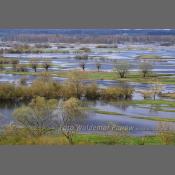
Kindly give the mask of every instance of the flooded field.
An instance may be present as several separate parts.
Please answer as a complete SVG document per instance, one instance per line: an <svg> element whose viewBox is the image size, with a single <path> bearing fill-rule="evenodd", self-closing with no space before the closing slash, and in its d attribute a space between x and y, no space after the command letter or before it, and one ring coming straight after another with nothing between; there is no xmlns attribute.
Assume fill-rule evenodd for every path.
<svg viewBox="0 0 175 175"><path fill-rule="evenodd" d="M86 69L89 70L96 70L95 64L98 60L103 62L101 70L104 71L112 71L113 67L113 62L117 60L128 60L131 65L131 70L129 71L139 71L139 63L145 60L139 60L137 57L141 55L155 55L160 57L160 59L149 59L149 62L153 65L154 69L153 71L157 73L174 74L175 72L174 68L175 64L175 46L169 47L153 45L148 44L143 46L139 44L137 45L119 45L118 48L110 49L96 49L97 45L92 45L86 44L79 45L75 44L73 49L69 47L65 50L70 52L68 53L50 53L28 54L4 54L4 57L11 58L18 58L22 64L28 64L31 58L37 58L40 60L47 58L51 59L51 61L53 65L51 69L52 71L57 70L68 70L75 69L79 68L79 62L80 61L75 58L77 54L73 53L80 48L84 48L83 47L92 49L91 50L91 51L88 55L88 60L86 60ZM65 49L61 50L64 51Z"/></svg>
<svg viewBox="0 0 175 175"><path fill-rule="evenodd" d="M140 64L144 62L149 62L152 66L152 74L159 76L163 79L163 88L161 89L161 93L175 93L175 83L174 79L175 71L175 44L168 46L161 45L159 42L150 43L138 42L130 42L118 43L117 47L111 48L111 45L107 44L101 44L88 43L84 44L80 43L66 43L50 42L48 48L42 48L42 53L7 53L8 49L12 49L18 44L22 44L17 42L8 46L9 42L10 41L1 43L0 49L4 50L1 57L4 59L18 59L20 65L26 65L26 73L20 72L15 72L13 66L10 64L5 65L0 72L0 83L4 85L8 83L18 85L23 77L26 79L27 86L29 86L41 76L38 74L34 74L34 69L30 66L31 60L35 58L39 63L47 59L51 65L48 70L52 78L57 82L62 83L69 79L65 76L59 76L58 72L70 72L74 70L81 71L80 63L84 62L85 70L81 72L97 72L97 62L100 63L100 72L105 73L109 73L114 71L114 63L126 60L130 66L129 71L131 75L140 74ZM174 128L175 124L175 105L171 104L171 105L162 104L156 105L147 102L139 104L139 101L144 101L145 99L141 91L149 91L155 83L153 82L141 82L132 79L127 82L128 86L134 89L134 92L130 101L117 101L115 102L95 100L96 101L87 100L89 110L88 111L88 116L85 122L88 124L99 125L107 125L110 123L115 123L121 126L125 126L133 128L129 132L129 134L139 136L156 134L156 128L159 126L160 122L165 122L170 123ZM1 127L15 122L13 115L14 110L18 107L24 104L15 104L7 103L9 104L0 103L0 123ZM95 78L93 79L83 79L82 82L88 85L94 81L100 88L117 87L121 84L120 80L114 78L104 79ZM156 100L163 102L163 101L175 103L175 99L166 97L156 94ZM78 59L77 56L81 54L76 52L83 48L89 50L83 54L89 56L85 59ZM39 65L36 72L39 73L44 72L46 69ZM24 43L34 47L36 43L28 42L30 43ZM172 81L166 83L166 78ZM62 48L58 48L61 44ZM110 47L105 48L106 45Z"/></svg>

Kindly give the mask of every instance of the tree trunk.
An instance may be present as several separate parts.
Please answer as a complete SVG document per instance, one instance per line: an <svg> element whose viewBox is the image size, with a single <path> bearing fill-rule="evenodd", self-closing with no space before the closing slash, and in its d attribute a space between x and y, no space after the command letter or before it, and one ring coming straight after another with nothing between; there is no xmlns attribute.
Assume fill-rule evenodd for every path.
<svg viewBox="0 0 175 175"><path fill-rule="evenodd" d="M154 94L154 100L156 100L156 94Z"/></svg>

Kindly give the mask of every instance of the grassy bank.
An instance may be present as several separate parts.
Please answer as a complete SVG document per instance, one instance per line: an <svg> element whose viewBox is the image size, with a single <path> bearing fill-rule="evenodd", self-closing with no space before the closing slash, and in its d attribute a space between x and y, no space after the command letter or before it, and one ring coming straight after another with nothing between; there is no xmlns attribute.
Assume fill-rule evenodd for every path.
<svg viewBox="0 0 175 175"><path fill-rule="evenodd" d="M168 138L171 138L168 143L164 141L161 135L153 136L146 136L142 137L130 136L124 135L126 136L115 136L105 135L87 134L78 134L73 137L74 144L77 145L154 145L171 144L175 145L175 135L170 133ZM59 136L47 136L33 137L16 135L1 135L0 138L0 145L65 145L69 144L65 137L61 135Z"/></svg>
<svg viewBox="0 0 175 175"><path fill-rule="evenodd" d="M141 59L160 59L161 57L157 55L146 54L144 55L140 55L136 58Z"/></svg>

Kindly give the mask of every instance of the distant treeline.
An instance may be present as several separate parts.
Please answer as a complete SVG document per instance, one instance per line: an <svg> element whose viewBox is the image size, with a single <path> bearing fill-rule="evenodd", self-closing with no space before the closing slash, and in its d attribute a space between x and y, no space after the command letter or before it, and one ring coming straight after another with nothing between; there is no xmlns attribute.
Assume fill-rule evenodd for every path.
<svg viewBox="0 0 175 175"><path fill-rule="evenodd" d="M133 36L127 35L100 35L96 36L84 35L67 35L47 34L19 34L17 35L10 35L6 36L1 40L4 41L11 41L30 42L39 43L46 42L59 43L57 42L66 43L77 43L75 42L84 43L103 43L107 44L127 42L142 42L146 43L155 42L166 43L170 43L170 45L175 43L175 36L173 35L131 35Z"/></svg>

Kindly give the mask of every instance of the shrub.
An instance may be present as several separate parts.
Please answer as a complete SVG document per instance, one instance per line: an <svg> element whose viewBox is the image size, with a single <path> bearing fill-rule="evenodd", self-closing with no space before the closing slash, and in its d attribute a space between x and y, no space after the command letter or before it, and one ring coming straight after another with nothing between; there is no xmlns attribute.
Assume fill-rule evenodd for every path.
<svg viewBox="0 0 175 175"><path fill-rule="evenodd" d="M153 94L154 93L148 90L146 91L140 91L140 92L142 95L144 99L151 98Z"/></svg>
<svg viewBox="0 0 175 175"><path fill-rule="evenodd" d="M57 105L57 100L51 100L53 99L47 100L46 100L42 97L35 97L37 98L33 99L31 103L27 106L23 106L19 108L17 108L14 112L14 116L17 121L18 122L25 128L27 128L29 132L30 130L31 135L36 136L40 136L46 133L51 130L50 127L52 127L53 121L55 117L55 116L53 112L56 109Z"/></svg>
<svg viewBox="0 0 175 175"><path fill-rule="evenodd" d="M47 72L48 70L51 66L51 62L48 60L44 60L42 64L42 66Z"/></svg>
<svg viewBox="0 0 175 175"><path fill-rule="evenodd" d="M164 122L160 122L157 127L158 134L161 140L162 144L166 144L166 145L174 143L175 140L175 136L174 127L169 124Z"/></svg>
<svg viewBox="0 0 175 175"><path fill-rule="evenodd" d="M49 98L47 99L54 98L58 98L60 94L59 91L60 93L60 87L61 87L60 85L55 83L52 81L51 80L47 82L48 81L37 80L33 82L30 88L31 97L41 96L42 97Z"/></svg>
<svg viewBox="0 0 175 175"><path fill-rule="evenodd" d="M91 49L89 48L83 47L79 49L80 51L87 52L91 52Z"/></svg>
<svg viewBox="0 0 175 175"><path fill-rule="evenodd" d="M81 60L87 60L88 59L88 55L87 54L84 54L80 55L76 55L75 58Z"/></svg>
<svg viewBox="0 0 175 175"><path fill-rule="evenodd" d="M0 58L0 64L18 64L19 62L19 60L18 59L10 58Z"/></svg>
<svg viewBox="0 0 175 175"><path fill-rule="evenodd" d="M61 98L64 99L68 99L72 97L80 99L83 97L94 100L100 98L106 100L128 99L132 97L133 89L129 87L110 87L105 89L101 89L94 83L87 85L89 84L84 84L79 73L80 72L77 72L73 73L71 78L62 84L52 80L50 77L45 76L38 79L32 82L31 86L24 86L25 84L25 79L21 80L21 84L17 85L11 84L0 84L0 99L1 101L10 100L16 101L29 100L38 96L43 97L47 99L57 99Z"/></svg>
<svg viewBox="0 0 175 175"><path fill-rule="evenodd" d="M111 45L97 45L96 48L118 48L118 46L114 44L109 44Z"/></svg>
<svg viewBox="0 0 175 175"><path fill-rule="evenodd" d="M85 62L80 62L80 67L81 67L84 72L86 67L86 66Z"/></svg>
<svg viewBox="0 0 175 175"><path fill-rule="evenodd" d="M16 67L16 71L19 72L27 72L27 68L25 64L17 64Z"/></svg>
<svg viewBox="0 0 175 175"><path fill-rule="evenodd" d="M140 64L140 68L143 75L143 77L145 77L150 73L151 73L153 67L150 63L146 62L144 62Z"/></svg>
<svg viewBox="0 0 175 175"><path fill-rule="evenodd" d="M100 62L96 62L96 67L98 71L98 73L101 68L101 63Z"/></svg>
<svg viewBox="0 0 175 175"><path fill-rule="evenodd" d="M111 88L103 89L101 90L100 95L102 99L107 100L111 100L122 99L126 99L131 98L133 93L133 89L131 88L126 88L122 89L124 88L114 87L109 87Z"/></svg>
<svg viewBox="0 0 175 175"><path fill-rule="evenodd" d="M62 108L61 112L62 118L62 125L60 126L63 126L61 130L63 135L64 135L70 144L74 144L74 142L73 138L78 131L77 129L77 125L78 123L83 121L84 120L86 116L84 111L81 107L81 103L78 99L74 98L71 98L66 101L62 103L59 103L59 107ZM64 128L67 127L68 125L68 128Z"/></svg>
<svg viewBox="0 0 175 175"><path fill-rule="evenodd" d="M87 85L85 87L85 97L88 99L93 100L98 99L100 94L99 93L97 85L94 83L93 84Z"/></svg>
<svg viewBox="0 0 175 175"><path fill-rule="evenodd" d="M37 59L31 59L30 62L31 68L36 72L38 67L38 63Z"/></svg>
<svg viewBox="0 0 175 175"><path fill-rule="evenodd" d="M10 100L15 98L15 86L11 84L0 84L0 99L3 100Z"/></svg>
<svg viewBox="0 0 175 175"><path fill-rule="evenodd" d="M20 85L27 85L27 79L24 77L19 80Z"/></svg>

